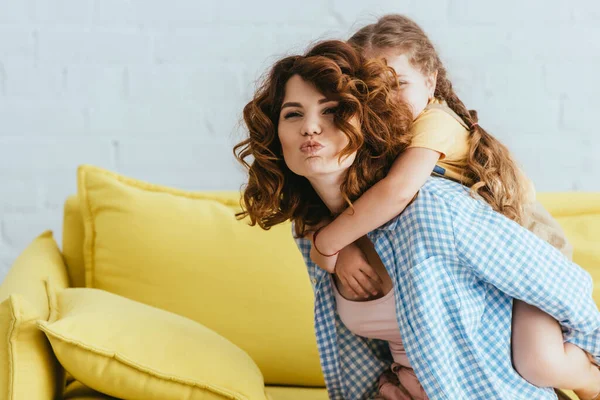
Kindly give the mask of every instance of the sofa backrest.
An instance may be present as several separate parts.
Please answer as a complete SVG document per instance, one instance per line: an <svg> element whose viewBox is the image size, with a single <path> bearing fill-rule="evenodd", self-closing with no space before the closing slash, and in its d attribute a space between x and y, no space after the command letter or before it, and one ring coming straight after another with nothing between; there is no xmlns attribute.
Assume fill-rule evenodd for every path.
<svg viewBox="0 0 600 400"><path fill-rule="evenodd" d="M561 225L574 248L574 261L598 278L598 283L595 287L594 293L596 300L600 305L600 193L587 193L566 192L562 193L538 193L538 199ZM84 231L81 211L77 195L72 195L67 198L64 207L63 236L63 253L73 287L85 287L83 249ZM234 197L237 192L230 191L222 194L227 197Z"/></svg>

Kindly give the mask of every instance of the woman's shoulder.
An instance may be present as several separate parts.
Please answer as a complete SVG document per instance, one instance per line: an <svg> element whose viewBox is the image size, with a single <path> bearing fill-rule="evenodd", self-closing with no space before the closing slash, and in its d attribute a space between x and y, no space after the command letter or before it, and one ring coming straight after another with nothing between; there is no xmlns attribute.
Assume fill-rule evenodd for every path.
<svg viewBox="0 0 600 400"><path fill-rule="evenodd" d="M419 194L422 200L426 200L430 202L436 202L451 203L465 199L470 197L470 189L467 187L455 181L441 177L431 176L422 187L419 192Z"/></svg>
<svg viewBox="0 0 600 400"><path fill-rule="evenodd" d="M469 195L469 188L451 180L435 176L431 176L420 189L416 198L410 205L406 207L405 211L381 227L387 230L398 230L398 232L404 232L402 221L408 221L412 225L423 223L429 225L438 223L443 224L447 223L452 209L459 207L470 201L477 201Z"/></svg>

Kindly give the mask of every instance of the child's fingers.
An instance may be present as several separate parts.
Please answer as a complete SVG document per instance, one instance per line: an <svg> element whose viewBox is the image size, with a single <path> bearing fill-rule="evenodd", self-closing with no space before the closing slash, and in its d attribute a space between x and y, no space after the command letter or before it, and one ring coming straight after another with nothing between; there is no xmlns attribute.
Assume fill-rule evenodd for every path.
<svg viewBox="0 0 600 400"><path fill-rule="evenodd" d="M364 295L360 293L357 292L354 287L350 284L348 280L343 280L345 288L350 291L353 298L350 298L350 300L356 300L356 299L364 297Z"/></svg>
<svg viewBox="0 0 600 400"><path fill-rule="evenodd" d="M381 278L370 265L366 264L366 265L360 268L360 271L367 276L373 281L381 285L383 284L383 280Z"/></svg>
<svg viewBox="0 0 600 400"><path fill-rule="evenodd" d="M380 291L377 287L376 282L373 281L366 275L361 271L356 275L354 277L365 291L371 293L369 294L376 295Z"/></svg>
<svg viewBox="0 0 600 400"><path fill-rule="evenodd" d="M347 281L351 289L359 296L364 298L369 296L368 292L354 276L351 276Z"/></svg>

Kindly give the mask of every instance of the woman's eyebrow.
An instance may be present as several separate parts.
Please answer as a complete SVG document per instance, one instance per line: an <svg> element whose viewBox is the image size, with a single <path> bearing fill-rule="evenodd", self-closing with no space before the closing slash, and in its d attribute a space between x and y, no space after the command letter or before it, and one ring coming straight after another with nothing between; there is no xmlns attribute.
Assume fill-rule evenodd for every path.
<svg viewBox="0 0 600 400"><path fill-rule="evenodd" d="M281 108L282 109L286 107L302 107L300 103L294 102L287 102L283 104Z"/></svg>
<svg viewBox="0 0 600 400"><path fill-rule="evenodd" d="M302 107L302 105L300 103L296 102L285 102L281 107L281 109L288 107ZM318 100L318 104L323 104L329 102L334 101L336 100L325 98L321 98L323 99Z"/></svg>

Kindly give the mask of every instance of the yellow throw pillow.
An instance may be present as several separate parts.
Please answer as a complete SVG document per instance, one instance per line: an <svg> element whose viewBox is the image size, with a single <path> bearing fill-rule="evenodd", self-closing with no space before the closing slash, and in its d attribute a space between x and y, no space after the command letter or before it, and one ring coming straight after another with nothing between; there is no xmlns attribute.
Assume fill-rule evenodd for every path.
<svg viewBox="0 0 600 400"><path fill-rule="evenodd" d="M52 231L48 230L39 235L18 257L11 267L0 287L0 302L6 300L10 294L21 294L33 306L41 318L47 319L49 315L49 309L48 298L45 281L49 280L55 289L59 290L69 286L69 279L62 255L53 237Z"/></svg>
<svg viewBox="0 0 600 400"><path fill-rule="evenodd" d="M57 311L58 319L53 322L39 321L38 327L45 332L60 363L77 380L90 388L117 398L158 400L203 399L266 399L262 374L254 362L244 351L213 331L192 320L102 290L85 288L68 288L57 295Z"/></svg>
<svg viewBox="0 0 600 400"><path fill-rule="evenodd" d="M250 227L247 221L237 221L234 214L239 208L239 193L223 194L184 191L146 183L90 166L81 166L78 172L78 193L85 227L84 256L87 286L101 289L178 314L199 322L225 337L248 353L261 369L268 385L324 386L313 327L313 296L307 270L291 235L291 224L283 224L266 231L257 226Z"/></svg>
<svg viewBox="0 0 600 400"><path fill-rule="evenodd" d="M39 319L47 320L50 316L50 304L47 283L48 279L58 290L68 286L68 277L62 257L51 231L46 231L37 237L19 256L13 264L0 288L0 399L16 400L27 399L52 399L59 398L64 384L64 372L54 356L46 336L36 328L35 321Z"/></svg>
<svg viewBox="0 0 600 400"><path fill-rule="evenodd" d="M36 327L36 322L40 317L35 308L20 295L11 295L0 304L0 358L2 364L0 379L0 398L6 400L20 400L24 399L55 400L62 391L63 379L63 372L54 355L46 336Z"/></svg>

